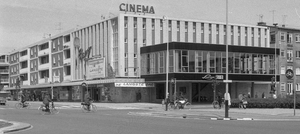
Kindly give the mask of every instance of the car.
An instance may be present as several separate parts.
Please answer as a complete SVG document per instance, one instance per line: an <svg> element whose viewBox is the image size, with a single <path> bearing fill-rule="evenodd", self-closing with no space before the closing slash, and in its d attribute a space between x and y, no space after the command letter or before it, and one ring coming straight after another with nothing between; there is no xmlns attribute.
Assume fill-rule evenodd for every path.
<svg viewBox="0 0 300 134"><path fill-rule="evenodd" d="M0 105L6 105L6 100L7 102L6 98L7 97L0 97Z"/></svg>
<svg viewBox="0 0 300 134"><path fill-rule="evenodd" d="M11 101L12 99L9 95L6 99L6 100Z"/></svg>

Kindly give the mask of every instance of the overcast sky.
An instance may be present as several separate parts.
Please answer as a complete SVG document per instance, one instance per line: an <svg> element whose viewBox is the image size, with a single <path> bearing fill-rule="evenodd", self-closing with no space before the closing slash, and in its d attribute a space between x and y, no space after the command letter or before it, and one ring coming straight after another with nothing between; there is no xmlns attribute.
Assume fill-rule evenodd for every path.
<svg viewBox="0 0 300 134"><path fill-rule="evenodd" d="M54 35L62 31L68 30L77 26L78 25L82 27L101 21L101 15L108 17L122 13L119 9L119 5L122 3L146 5L154 7L155 15L149 14L151 16L163 16L165 15L171 18L177 18L203 20L207 21L224 22L226 21L226 0L0 0L0 54L7 53L20 48L30 45L43 39L45 34L50 34ZM275 21L280 24L285 23L286 27L300 28L300 0L228 0L229 4L229 23L253 25L256 25L259 20L259 16L263 14L263 21L270 25Z"/></svg>

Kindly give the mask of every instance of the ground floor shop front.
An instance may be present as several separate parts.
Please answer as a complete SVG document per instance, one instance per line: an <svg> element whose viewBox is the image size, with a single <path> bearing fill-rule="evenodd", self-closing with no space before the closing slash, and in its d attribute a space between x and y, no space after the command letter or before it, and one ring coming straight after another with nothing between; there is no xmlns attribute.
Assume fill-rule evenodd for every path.
<svg viewBox="0 0 300 134"><path fill-rule="evenodd" d="M151 90L155 89L154 83L147 83L142 79L112 79L110 80L96 80L75 82L65 83L60 83L44 85L32 86L21 86L21 88L15 89L9 89L11 95L14 100L18 100L19 94L21 90L25 96L25 99L31 101L42 101L43 97L45 93L49 93L54 101L82 102L85 98L84 97L87 91L94 102L113 102L117 103L126 102L151 102Z"/></svg>

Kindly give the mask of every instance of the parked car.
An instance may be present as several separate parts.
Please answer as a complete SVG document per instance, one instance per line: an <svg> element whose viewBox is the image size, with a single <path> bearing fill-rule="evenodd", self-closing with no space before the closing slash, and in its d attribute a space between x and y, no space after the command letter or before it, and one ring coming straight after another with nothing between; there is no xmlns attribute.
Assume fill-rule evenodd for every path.
<svg viewBox="0 0 300 134"><path fill-rule="evenodd" d="M7 92L0 91L0 105L6 105L7 99L7 98L9 95L9 93Z"/></svg>
<svg viewBox="0 0 300 134"><path fill-rule="evenodd" d="M0 97L0 105L6 105L6 100L7 102L6 98L7 97Z"/></svg>

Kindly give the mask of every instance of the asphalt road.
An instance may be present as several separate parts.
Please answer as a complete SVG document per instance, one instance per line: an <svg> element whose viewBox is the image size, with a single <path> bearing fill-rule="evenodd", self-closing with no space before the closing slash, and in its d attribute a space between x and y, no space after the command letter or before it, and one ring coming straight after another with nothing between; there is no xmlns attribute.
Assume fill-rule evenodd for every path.
<svg viewBox="0 0 300 134"><path fill-rule="evenodd" d="M37 110L38 104L28 109L16 109L12 106L6 107L0 106L0 119L13 121L24 122L31 124L33 128L14 133L23 134L184 134L248 134L299 134L299 122L283 121L242 121L232 120L228 121L218 120L206 120L170 118L151 117L147 116L129 115L128 112L138 112L142 110L132 110L108 109L106 108L100 109L95 113L83 113L79 108L72 108L60 109L60 113L56 115L40 115Z"/></svg>

